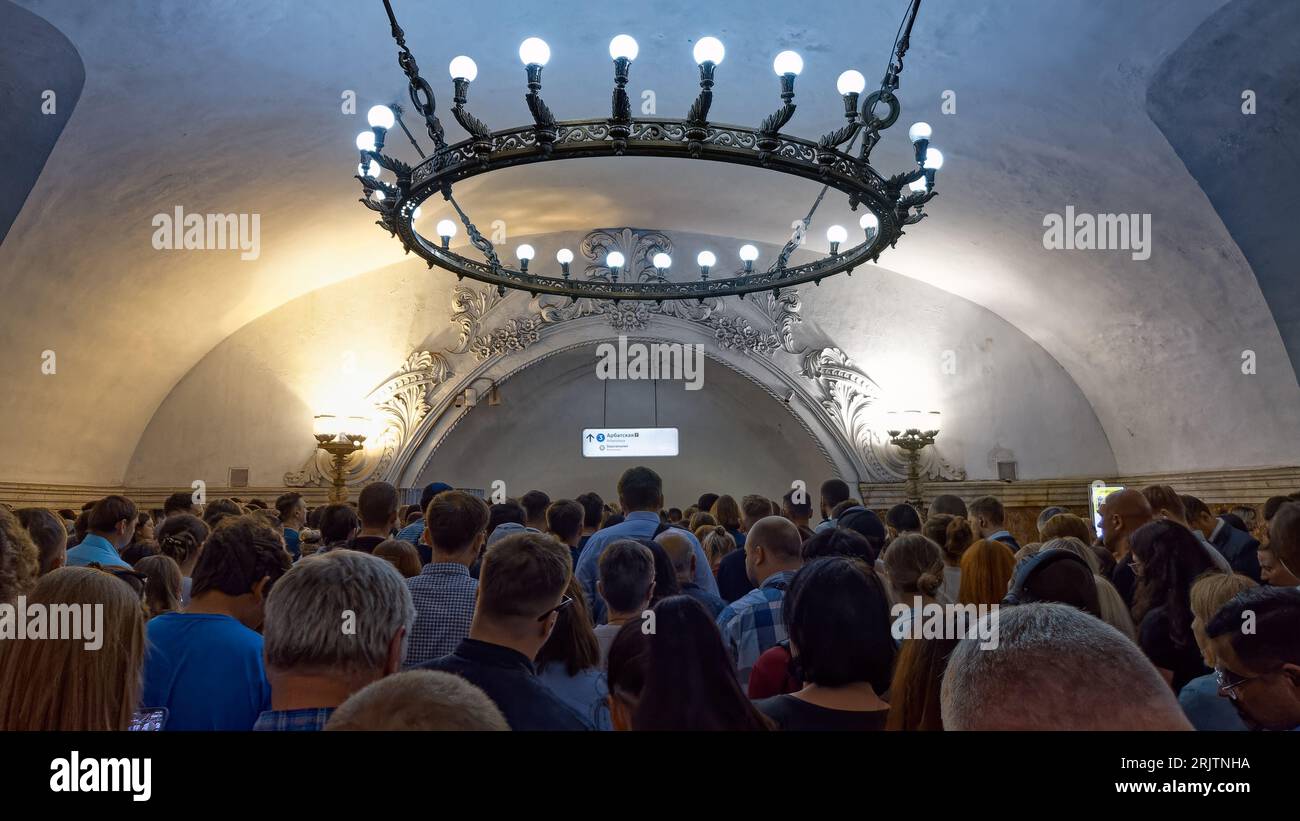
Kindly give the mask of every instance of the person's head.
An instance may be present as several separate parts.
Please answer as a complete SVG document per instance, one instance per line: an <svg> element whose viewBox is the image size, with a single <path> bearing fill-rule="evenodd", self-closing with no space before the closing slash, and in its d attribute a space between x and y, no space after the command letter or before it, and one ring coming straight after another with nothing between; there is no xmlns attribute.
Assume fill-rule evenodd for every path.
<svg viewBox="0 0 1300 821"><path fill-rule="evenodd" d="M1291 730L1300 726L1300 629L1300 588L1259 587L1242 592L1223 606L1206 627L1219 673L1220 695L1228 697L1249 727L1269 730Z"/></svg>
<svg viewBox="0 0 1300 821"><path fill-rule="evenodd" d="M961 575L957 602L963 604L988 605L999 604L1005 596L1015 567L1014 554L1008 546L997 540L981 539L967 549L960 560Z"/></svg>
<svg viewBox="0 0 1300 821"><path fill-rule="evenodd" d="M136 526L133 539L134 544L145 542L153 542L155 538L155 529L152 517L148 511L140 511L137 515Z"/></svg>
<svg viewBox="0 0 1300 821"><path fill-rule="evenodd" d="M711 568L715 573L722 558L727 554L736 549L736 542L733 536L723 528L717 524L709 525L705 524L699 527L694 533L710 562Z"/></svg>
<svg viewBox="0 0 1300 821"><path fill-rule="evenodd" d="M1051 602L1069 605L1098 618L1101 614L1094 565L1074 549L1067 549L1066 540L1054 540L1061 548L1047 550L1044 546L1019 560L1012 577L1007 594L1002 603L1004 607L1040 602Z"/></svg>
<svg viewBox="0 0 1300 821"><path fill-rule="evenodd" d="M483 691L460 676L440 671L416 669L394 674L373 682L349 696L331 715L325 726L326 731L508 731L510 727L497 706Z"/></svg>
<svg viewBox="0 0 1300 821"><path fill-rule="evenodd" d="M667 511L668 522L675 525L681 523L683 519L683 512L680 508L670 507Z"/></svg>
<svg viewBox="0 0 1300 821"><path fill-rule="evenodd" d="M1066 508L1054 505L1044 508L1039 514L1036 521L1036 525L1040 539L1046 540L1048 538L1043 534L1043 530L1046 523L1055 516L1069 512Z"/></svg>
<svg viewBox="0 0 1300 821"><path fill-rule="evenodd" d="M358 510L361 526L369 530L389 531L396 525L399 503L398 490L389 482L372 482L363 488L358 498Z"/></svg>
<svg viewBox="0 0 1300 821"><path fill-rule="evenodd" d="M100 500L91 508L87 524L88 532L104 538L120 551L133 541L138 513L136 506L130 499L120 495L109 495Z"/></svg>
<svg viewBox="0 0 1300 821"><path fill-rule="evenodd" d="M1096 554L1083 540L1070 536L1051 539L1039 545L1039 552L1054 549L1062 549L1073 553L1080 557L1087 565L1090 571L1095 575L1101 572L1099 559Z"/></svg>
<svg viewBox="0 0 1300 821"><path fill-rule="evenodd" d="M640 511L651 511L656 512L662 507L663 501L662 480L656 472L645 466L636 466L626 470L619 479L617 487L619 501L625 514Z"/></svg>
<svg viewBox="0 0 1300 821"><path fill-rule="evenodd" d="M483 546L490 531L491 509L483 500L472 494L463 491L449 490L436 495L427 505L424 518L425 530L422 538L432 549L435 561L450 561L460 559L463 564L471 564Z"/></svg>
<svg viewBox="0 0 1300 821"><path fill-rule="evenodd" d="M969 518L968 508L965 503L960 497L950 494L942 494L935 497L930 506L929 515L942 514Z"/></svg>
<svg viewBox="0 0 1300 821"><path fill-rule="evenodd" d="M797 526L807 527L810 523L813 508L807 491L799 491L798 496L802 501L795 502L796 491L792 489L786 492L782 498L779 514L789 519Z"/></svg>
<svg viewBox="0 0 1300 821"><path fill-rule="evenodd" d="M912 596L933 597L943 582L943 562L940 548L934 541L920 534L907 534L894 539L885 551L882 558L887 576L897 598L910 605Z"/></svg>
<svg viewBox="0 0 1300 821"><path fill-rule="evenodd" d="M572 604L559 610L554 628L534 660L539 671L551 664L561 665L568 676L576 676L583 671L598 667L600 663L600 648L589 613L587 601L581 582L573 575L564 594L574 600Z"/></svg>
<svg viewBox="0 0 1300 821"><path fill-rule="evenodd" d="M1040 537L1044 543L1059 538L1072 538L1077 539L1085 545L1091 544L1093 540L1092 531L1083 519L1070 513L1061 513L1053 516L1039 526Z"/></svg>
<svg viewBox="0 0 1300 821"><path fill-rule="evenodd" d="M449 485L442 482L433 482L428 484L422 489L419 507L421 511L427 510L428 505L430 501L439 494L454 489Z"/></svg>
<svg viewBox="0 0 1300 821"><path fill-rule="evenodd" d="M211 501L204 507L203 520L212 529L227 518L244 515L242 507L232 499L222 498Z"/></svg>
<svg viewBox="0 0 1300 821"><path fill-rule="evenodd" d="M281 534L257 516L237 516L222 521L206 540L192 572L191 602L200 600L236 619L251 629L260 629L264 620L264 609L267 596L275 583L291 566L292 560L284 546ZM334 629L338 629L338 613L332 616Z"/></svg>
<svg viewBox="0 0 1300 821"><path fill-rule="evenodd" d="M605 548L599 557L597 591L608 607L611 621L617 618L627 619L637 617L648 607L654 591L655 579L655 567L654 556L646 546L636 541L626 539L614 541Z"/></svg>
<svg viewBox="0 0 1300 821"><path fill-rule="evenodd" d="M948 525L956 518L953 514L932 513L925 521L922 528L922 533L942 549L946 542Z"/></svg>
<svg viewBox="0 0 1300 821"><path fill-rule="evenodd" d="M919 533L922 529L922 522L919 514L915 508L909 504L901 503L893 506L886 513L885 521L894 536L910 532Z"/></svg>
<svg viewBox="0 0 1300 821"><path fill-rule="evenodd" d="M778 516L769 516L758 521L750 528L744 543L747 575L754 585L759 586L772 575L784 571L797 570L802 564L802 539L796 526L786 518Z"/></svg>
<svg viewBox="0 0 1300 821"><path fill-rule="evenodd" d="M1278 495L1270 497L1265 501L1261 511L1261 521L1254 535L1264 544L1268 542L1271 523L1281 506L1291 501L1287 496Z"/></svg>
<svg viewBox="0 0 1300 821"><path fill-rule="evenodd" d="M659 601L654 608L654 629L647 637L648 652L644 672L644 682L631 718L632 729L693 731L726 730L762 730L771 728L769 723L744 694L736 677L734 667L713 618L700 603L687 596L672 596ZM616 677L611 647L609 682L611 691L621 684L621 673ZM643 628L636 622L630 622L623 630Z"/></svg>
<svg viewBox="0 0 1300 821"><path fill-rule="evenodd" d="M890 686L890 708L886 724L886 730L943 731L940 694L943 678L949 656L957 644L958 638L908 638L902 641Z"/></svg>
<svg viewBox="0 0 1300 821"><path fill-rule="evenodd" d="M527 515L522 505L517 500L509 499L504 502L492 504L489 508L489 516L487 531L490 536L501 524L512 524L525 525Z"/></svg>
<svg viewBox="0 0 1300 821"><path fill-rule="evenodd" d="M1183 500L1172 486L1165 484L1153 484L1142 488L1141 492L1148 502L1150 506L1154 517L1168 519L1186 525L1188 513L1184 505Z"/></svg>
<svg viewBox="0 0 1300 821"><path fill-rule="evenodd" d="M540 533L523 532L507 537L489 546L484 553L479 579L478 593L470 637L511 647L532 659L548 638L558 618L558 610L573 604L563 596L572 574L570 549L551 537Z"/></svg>
<svg viewBox="0 0 1300 821"><path fill-rule="evenodd" d="M944 730L1191 730L1170 686L1137 646L1113 627L1075 608L1055 603L1033 603L1000 610L997 647L983 649L979 637L962 639L950 655L941 689L941 705Z"/></svg>
<svg viewBox="0 0 1300 821"><path fill-rule="evenodd" d="M837 527L822 530L803 542L801 549L801 556L805 564L819 558L835 556L845 556L857 559L870 565L875 561L877 552L872 544L857 531L844 528Z"/></svg>
<svg viewBox="0 0 1300 821"><path fill-rule="evenodd" d="M606 655L606 676L611 723L615 731L629 731L633 729L633 715L639 705L649 665L649 636L641 619L637 619L624 624L611 643Z"/></svg>
<svg viewBox="0 0 1300 821"><path fill-rule="evenodd" d="M177 563L184 575L191 575L201 549L210 532L209 528L199 517L186 513L178 513L167 518L157 529L156 535L160 554L171 558Z"/></svg>
<svg viewBox="0 0 1300 821"><path fill-rule="evenodd" d="M126 731L139 704L142 670L146 646L145 617L139 594L113 574L90 567L63 567L42 575L28 595L28 606L51 610L57 607L103 607L97 635L72 633L41 640L7 641L0 656L0 731Z"/></svg>
<svg viewBox="0 0 1300 821"><path fill-rule="evenodd" d="M1289 502L1279 507L1270 523L1269 532L1269 549L1272 555L1272 560L1292 579L1300 578L1300 502ZM1270 583L1279 584L1280 580Z"/></svg>
<svg viewBox="0 0 1300 821"><path fill-rule="evenodd" d="M43 575L58 567L64 566L66 559L67 529L63 522L50 511L44 508L31 507L18 509L14 514L18 521L27 532L38 552L39 575Z"/></svg>
<svg viewBox="0 0 1300 821"><path fill-rule="evenodd" d="M683 531L675 529L669 529L655 537L655 541L662 547L672 566L674 573L680 584L693 581L696 569L696 559L692 543ZM708 548L704 548L708 556Z"/></svg>
<svg viewBox="0 0 1300 821"><path fill-rule="evenodd" d="M263 634L266 672L273 691L286 689L300 697L317 698L325 702L310 706L335 707L350 693L400 669L407 637L415 616L411 595L401 574L386 560L360 551L336 550L300 560L279 579L266 603ZM340 629L340 619L349 613L356 614L350 630Z"/></svg>
<svg viewBox="0 0 1300 821"><path fill-rule="evenodd" d="M186 514L197 515L200 511L199 507L194 501L193 492L180 491L169 495L164 502L164 517L169 517L178 514Z"/></svg>
<svg viewBox="0 0 1300 821"><path fill-rule="evenodd" d="M547 494L539 490L530 490L520 498L520 502L525 511L525 525L540 530L545 530L547 526L546 513L551 501Z"/></svg>
<svg viewBox="0 0 1300 821"><path fill-rule="evenodd" d="M1192 630L1206 666L1213 668L1217 665L1213 647L1206 633L1206 627L1223 606L1239 594L1258 586L1253 580L1244 575L1215 572L1202 574L1193 584L1190 593L1190 604L1193 616Z"/></svg>
<svg viewBox="0 0 1300 821"><path fill-rule="evenodd" d="M697 511L701 511L706 512L710 510L720 494L708 492L701 495L697 501L696 505Z"/></svg>
<svg viewBox="0 0 1300 821"><path fill-rule="evenodd" d="M567 544L574 544L581 535L584 526L585 512L581 504L574 500L562 499L550 504L545 513L545 529Z"/></svg>
<svg viewBox="0 0 1300 821"><path fill-rule="evenodd" d="M839 687L856 683L869 683L878 694L884 694L889 686L895 648L890 628L891 622L889 597L882 583L866 563L846 556L832 556L813 560L799 571L789 588L783 608L790 639L790 649L804 683L828 687Z"/></svg>
<svg viewBox="0 0 1300 821"><path fill-rule="evenodd" d="M885 524L874 511L860 507L836 514L836 521L837 529L849 530L855 532L864 537L871 547L871 552L868 562L873 563L886 543L888 534Z"/></svg>
<svg viewBox="0 0 1300 821"><path fill-rule="evenodd" d="M145 576L144 601L147 617L151 618L165 613L179 610L182 590L182 572L176 561L165 555L158 554L142 558L135 563L134 569Z"/></svg>
<svg viewBox="0 0 1300 821"><path fill-rule="evenodd" d="M1150 503L1140 491L1132 488L1127 488L1112 493L1105 498L1099 509L1103 544L1116 556L1121 558L1129 551L1129 539L1134 532L1155 517Z"/></svg>
<svg viewBox="0 0 1300 821"><path fill-rule="evenodd" d="M76 541L78 544L84 539L88 532L89 514L89 510L84 510L79 513L74 521L73 530Z"/></svg>
<svg viewBox="0 0 1300 821"><path fill-rule="evenodd" d="M836 506L850 499L851 492L847 483L840 479L829 479L822 483L820 490L820 496L819 501L822 518L830 518Z"/></svg>
<svg viewBox="0 0 1300 821"><path fill-rule="evenodd" d="M0 604L10 604L33 588L40 573L40 551L18 519L6 508L0 505Z"/></svg>
<svg viewBox="0 0 1300 821"><path fill-rule="evenodd" d="M697 532L700 528L720 526L716 518L707 512L696 512L690 519L687 526L693 532Z"/></svg>
<svg viewBox="0 0 1300 821"><path fill-rule="evenodd" d="M773 515L780 515L780 512L770 499L757 494L751 494L743 497L739 506L740 512L740 529L744 532L748 532L758 520Z"/></svg>
<svg viewBox="0 0 1300 821"><path fill-rule="evenodd" d="M1208 539L1218 525L1218 520L1206 504L1197 497L1189 495L1181 495L1181 499L1186 511L1186 523L1189 528L1200 531L1203 536Z"/></svg>
<svg viewBox="0 0 1300 821"><path fill-rule="evenodd" d="M335 502L327 505L322 512L320 519L320 529L323 542L327 545L335 545L343 543L353 535L359 525L359 519L356 512L352 506L342 502Z"/></svg>
<svg viewBox="0 0 1300 821"><path fill-rule="evenodd" d="M1169 520L1156 520L1138 529L1131 538L1134 574L1137 578L1133 612L1135 622L1139 624L1146 613L1158 606L1165 606L1170 625L1170 637L1178 647L1185 646L1195 641L1191 631L1190 588L1198 576L1214 568L1214 564L1203 547L1188 528Z"/></svg>
<svg viewBox="0 0 1300 821"><path fill-rule="evenodd" d="M1003 505L997 498L990 496L982 496L972 501L969 506L971 524L977 538L986 538L999 531L1004 530L1005 513Z"/></svg>
<svg viewBox="0 0 1300 821"><path fill-rule="evenodd" d="M422 568L420 555L416 547L409 542L402 540L389 538L376 545L372 552L376 556L388 561L405 578L411 578L420 574Z"/></svg>
<svg viewBox="0 0 1300 821"><path fill-rule="evenodd" d="M946 563L955 566L959 565L965 553L971 546L976 539L970 521L960 516L953 516L949 521L945 529L944 538L940 543L943 553L943 557Z"/></svg>
<svg viewBox="0 0 1300 821"><path fill-rule="evenodd" d="M730 530L739 530L741 526L741 514L740 507L732 496L723 494L717 498L709 512L720 525Z"/></svg>

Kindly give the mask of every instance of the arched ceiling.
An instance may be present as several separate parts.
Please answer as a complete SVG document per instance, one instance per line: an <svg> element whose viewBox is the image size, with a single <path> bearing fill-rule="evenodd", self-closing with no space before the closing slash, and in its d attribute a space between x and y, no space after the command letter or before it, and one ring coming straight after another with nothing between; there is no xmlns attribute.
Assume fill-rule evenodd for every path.
<svg viewBox="0 0 1300 821"><path fill-rule="evenodd" d="M352 141L370 104L406 99L381 4L230 0L205 4L20 0L67 35L85 62L85 87L76 111L0 249L0 285L8 307L0 331L1 425L22 435L0 452L0 475L47 481L118 481L154 410L194 364L229 334L296 296L401 260L401 252L357 202ZM983 305L1027 334L1056 358L1089 398L1124 471L1272 464L1300 460L1300 387L1256 276L1210 200L1146 111L1151 79L1224 0L1068 1L990 4L925 0L902 78L903 119L876 151L877 164L888 173L909 166L906 123L927 118L948 158L931 214L883 260L889 268ZM778 103L770 57L784 47L806 56L791 132L815 137L842 122L834 77L850 66L878 79L904 2L655 2L652 14L627 4L478 2L467 11L397 0L399 18L446 115L451 100L444 65L458 52L474 55L481 71L471 91L471 110L495 128L527 122L517 44L527 35L542 35L553 47L544 96L559 118L596 116L609 104L608 36L626 30L642 42L630 90L654 90L659 114L680 117L696 91L691 42L709 32L727 43L712 115L716 121L755 124ZM519 169L463 185L460 198L481 225L502 218L513 235L626 224L780 242L816 189L757 171L612 160ZM1081 212L1151 213L1155 236L1151 259L1137 262L1122 252L1045 251L1042 218L1069 206ZM234 251L153 251L151 218L179 206L196 211L261 214L261 256L243 262ZM888 308L854 301L853 280L832 282L840 309L860 315ZM1250 53L1279 52L1295 39L1245 29ZM445 291L451 280L410 260L410 273ZM1220 69L1252 88L1251 66L1226 60ZM1255 350L1259 376L1243 379L1239 355ZM820 226L848 216L841 203L828 203ZM359 115L341 114L341 94L356 91ZM58 374L41 375L42 351L58 354ZM944 90L956 92L957 114L939 112ZM404 321L400 303L378 321Z"/></svg>

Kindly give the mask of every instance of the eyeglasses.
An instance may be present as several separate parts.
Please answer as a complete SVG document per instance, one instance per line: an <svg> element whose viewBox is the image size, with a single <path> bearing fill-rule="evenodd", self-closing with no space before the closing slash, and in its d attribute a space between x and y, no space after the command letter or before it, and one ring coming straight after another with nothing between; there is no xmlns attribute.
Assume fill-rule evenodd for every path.
<svg viewBox="0 0 1300 821"><path fill-rule="evenodd" d="M536 621L541 622L545 621L550 614L559 611L573 603L574 599L572 597L565 595L561 601L554 607L548 610L538 617Z"/></svg>
<svg viewBox="0 0 1300 821"><path fill-rule="evenodd" d="M1238 690L1247 683L1263 676L1243 677L1223 668L1217 668L1215 672L1219 691L1223 695L1235 702L1238 698Z"/></svg>

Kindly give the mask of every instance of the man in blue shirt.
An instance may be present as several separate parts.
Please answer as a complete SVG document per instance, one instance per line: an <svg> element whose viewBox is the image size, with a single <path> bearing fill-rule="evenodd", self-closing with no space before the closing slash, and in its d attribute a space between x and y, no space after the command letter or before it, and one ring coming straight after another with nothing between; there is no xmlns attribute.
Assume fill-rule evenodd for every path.
<svg viewBox="0 0 1300 821"><path fill-rule="evenodd" d="M104 567L121 567L130 569L130 565L121 558L120 551L133 542L137 520L137 510L135 504L128 498L118 495L110 495L98 501L89 512L86 535L76 547L67 551L67 566L81 566L97 563Z"/></svg>
<svg viewBox="0 0 1300 821"><path fill-rule="evenodd" d="M1004 526L1005 514L1003 504L993 496L983 496L970 503L969 510L977 539L1000 541L1008 546L1013 552L1019 550L1020 546L1017 541Z"/></svg>
<svg viewBox="0 0 1300 821"><path fill-rule="evenodd" d="M619 502L626 515L623 522L592 534L584 546L575 572L586 594L595 625L606 622L607 609L597 590L599 556L606 546L619 539L653 539L660 525L659 511L663 503L662 480L652 469L638 465L625 471L618 483ZM707 557L695 536L687 531L681 531L689 542L696 558L695 583L710 594L718 595L718 588Z"/></svg>

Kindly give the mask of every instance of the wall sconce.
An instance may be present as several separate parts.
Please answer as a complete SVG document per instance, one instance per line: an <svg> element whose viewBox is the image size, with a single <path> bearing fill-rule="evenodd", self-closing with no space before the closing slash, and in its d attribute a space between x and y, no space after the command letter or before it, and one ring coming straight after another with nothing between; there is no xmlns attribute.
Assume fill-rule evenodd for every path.
<svg viewBox="0 0 1300 821"><path fill-rule="evenodd" d="M329 454L333 460L331 481L332 485L329 496L330 502L343 502L347 500L347 490L344 478L345 466L350 456L357 452L363 450L370 424L369 417L349 416L342 423L337 416L330 414L322 414L315 417L313 421L313 432L318 448Z"/></svg>

